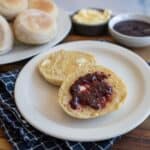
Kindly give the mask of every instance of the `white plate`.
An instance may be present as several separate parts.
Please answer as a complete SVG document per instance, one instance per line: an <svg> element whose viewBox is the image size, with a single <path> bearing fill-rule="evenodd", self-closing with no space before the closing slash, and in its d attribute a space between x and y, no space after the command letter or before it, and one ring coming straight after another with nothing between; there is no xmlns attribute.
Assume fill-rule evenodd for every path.
<svg viewBox="0 0 150 150"><path fill-rule="evenodd" d="M0 55L0 65L16 62L20 61L33 56L49 49L53 46L55 45L64 39L67 35L71 29L71 22L69 16L66 12L61 9L59 10L59 14L57 22L58 26L58 30L56 35L55 38L48 43L43 45L37 46L33 46L21 44L16 44L13 49L13 50L8 53L7 53L4 55Z"/></svg>
<svg viewBox="0 0 150 150"><path fill-rule="evenodd" d="M26 120L33 126L43 132L49 135L60 138L65 139L76 141L89 141L102 140L114 137L125 133L131 130L143 122L150 113L150 99L149 101L150 93L149 91L150 87L150 71L149 67L145 62L145 61L138 56L124 48L116 45L105 42L91 41L81 41L77 42L72 42L60 45L53 48L48 52L46 52L34 58L24 67L19 76L16 83L15 90L15 97L17 106L19 110ZM57 102L58 99L57 94L59 89L47 83L40 75L37 68L38 64L43 57L50 53L61 49L73 50L78 50L90 52L95 56L97 60L97 64L101 64L111 69L119 75L125 82L127 86L128 90L128 95L124 104L119 110L105 116L96 119L84 120L80 120L72 118L65 114Z"/></svg>

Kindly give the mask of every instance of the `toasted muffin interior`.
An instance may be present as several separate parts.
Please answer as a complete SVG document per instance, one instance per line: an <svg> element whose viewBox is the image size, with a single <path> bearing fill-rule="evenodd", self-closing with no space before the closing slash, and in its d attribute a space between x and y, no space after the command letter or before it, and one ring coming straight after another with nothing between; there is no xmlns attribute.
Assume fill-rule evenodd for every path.
<svg viewBox="0 0 150 150"><path fill-rule="evenodd" d="M86 119L93 118L107 114L118 109L124 101L127 94L127 90L125 85L123 81L113 72L110 70L104 67L100 66L86 66L88 67L81 68L77 71L76 72L69 75L63 83L59 91L59 103L60 105L66 113L73 117L82 119ZM92 74L91 78L85 77ZM101 78L99 79L92 79L94 78ZM100 74L97 77L96 74Z"/></svg>
<svg viewBox="0 0 150 150"><path fill-rule="evenodd" d="M74 72L80 68L81 67L88 65L94 65L95 63L95 59L93 55L84 52L74 51L69 51L62 50L52 53L47 57L43 59L39 65L39 70L41 74L46 80L52 84L59 86L61 85L64 80L66 80L67 76L73 72Z"/></svg>
<svg viewBox="0 0 150 150"><path fill-rule="evenodd" d="M83 119L88 119L93 118L107 114L116 110L122 105L125 100L127 94L127 90L126 86L120 77L111 70L102 66L96 65L95 59L93 55L83 52L75 51L59 50L49 55L42 60L38 66L41 75L50 83L54 85L60 86L58 94L58 101L63 110L69 115L76 118Z"/></svg>

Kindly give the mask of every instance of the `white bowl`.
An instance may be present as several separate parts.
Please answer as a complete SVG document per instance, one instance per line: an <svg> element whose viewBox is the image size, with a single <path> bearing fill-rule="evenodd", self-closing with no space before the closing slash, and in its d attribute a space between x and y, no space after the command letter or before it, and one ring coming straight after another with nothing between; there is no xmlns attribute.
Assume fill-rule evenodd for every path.
<svg viewBox="0 0 150 150"><path fill-rule="evenodd" d="M114 25L119 22L121 21L130 20L134 20L143 21L149 23L150 23L150 16L141 15L133 14L122 14L118 15L112 18L109 22L109 31L113 38L120 43L126 46L131 47L143 47L150 46L150 36L136 37L138 36L130 36L120 33L114 29Z"/></svg>

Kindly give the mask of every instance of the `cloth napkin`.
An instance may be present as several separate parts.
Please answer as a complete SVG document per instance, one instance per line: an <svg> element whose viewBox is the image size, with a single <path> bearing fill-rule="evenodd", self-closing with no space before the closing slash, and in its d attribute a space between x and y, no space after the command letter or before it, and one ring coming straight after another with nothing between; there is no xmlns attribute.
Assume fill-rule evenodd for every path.
<svg viewBox="0 0 150 150"><path fill-rule="evenodd" d="M19 72L19 70L14 70L16 71L10 71L5 73L1 73L0 76L0 127L4 130L5 134L8 139L9 142L13 145L13 149L16 150L110 150L113 144L119 137L113 138L108 140L96 142L74 142L63 140L57 139L53 137L44 134L34 128L26 122L17 109L14 100L14 88L16 79Z"/></svg>

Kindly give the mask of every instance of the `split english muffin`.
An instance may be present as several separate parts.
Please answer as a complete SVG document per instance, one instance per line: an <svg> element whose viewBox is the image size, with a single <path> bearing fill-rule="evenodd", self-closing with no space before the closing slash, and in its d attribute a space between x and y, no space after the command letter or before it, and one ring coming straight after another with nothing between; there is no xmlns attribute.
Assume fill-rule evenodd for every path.
<svg viewBox="0 0 150 150"><path fill-rule="evenodd" d="M0 55L6 53L11 50L12 50L14 40L13 38L13 34L11 28L8 23L4 17L0 16Z"/></svg>
<svg viewBox="0 0 150 150"><path fill-rule="evenodd" d="M59 86L63 83L62 82L66 80L67 76L73 72L74 72L80 68L80 67L88 65L95 65L96 62L94 56L88 53L76 51L67 51L62 50L52 53L47 57L42 60L39 65L39 70L41 74L46 80L52 84Z"/></svg>
<svg viewBox="0 0 150 150"><path fill-rule="evenodd" d="M30 10L25 10L25 11L18 15L14 22L14 32L17 40L27 44L43 44L48 42L54 38L56 34L57 28L56 20L54 19L46 13L42 11L35 9L28 9Z"/></svg>
<svg viewBox="0 0 150 150"><path fill-rule="evenodd" d="M58 16L58 9L56 4L51 0L29 0L29 8L38 9L42 11L46 12L50 15L55 18Z"/></svg>
<svg viewBox="0 0 150 150"><path fill-rule="evenodd" d="M59 93L59 103L60 105L67 114L73 117L81 119L86 119L93 118L107 114L116 110L122 105L125 100L127 94L127 90L125 85L123 81L112 71L102 66L87 66L76 70L76 72L69 75L67 77L64 81L60 88Z"/></svg>
<svg viewBox="0 0 150 150"><path fill-rule="evenodd" d="M28 0L0 0L0 14L7 18L9 20L13 19L15 17L21 12L28 8Z"/></svg>

